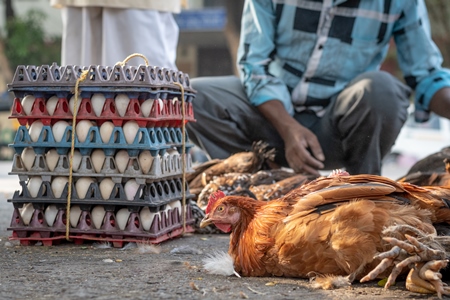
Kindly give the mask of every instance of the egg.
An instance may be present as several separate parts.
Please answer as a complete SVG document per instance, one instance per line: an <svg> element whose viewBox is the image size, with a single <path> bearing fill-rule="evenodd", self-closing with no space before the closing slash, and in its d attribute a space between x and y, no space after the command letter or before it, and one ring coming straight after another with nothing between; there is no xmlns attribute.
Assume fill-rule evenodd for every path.
<svg viewBox="0 0 450 300"><path fill-rule="evenodd" d="M31 114L33 103L34 105L35 97L32 95L27 95L22 99L21 104L26 115L30 115Z"/></svg>
<svg viewBox="0 0 450 300"><path fill-rule="evenodd" d="M104 105L106 98L103 94L99 93L94 93L91 98L91 102L93 109L94 112L97 117L101 115Z"/></svg>
<svg viewBox="0 0 450 300"><path fill-rule="evenodd" d="M29 225L30 222L35 210L32 203L26 203L19 211L24 225Z"/></svg>
<svg viewBox="0 0 450 300"><path fill-rule="evenodd" d="M77 172L81 164L82 156L80 151L78 150L74 150L73 160L72 161L72 165L73 171ZM70 153L69 151L68 158L69 160L70 158Z"/></svg>
<svg viewBox="0 0 450 300"><path fill-rule="evenodd" d="M81 206L75 205L71 207L70 212L69 219L70 221L70 225L75 228L77 227L82 211L80 207Z"/></svg>
<svg viewBox="0 0 450 300"><path fill-rule="evenodd" d="M104 151L101 149L95 149L91 154L91 159L94 169L96 173L100 173L104 163L106 157Z"/></svg>
<svg viewBox="0 0 450 300"><path fill-rule="evenodd" d="M57 96L53 96L49 98L46 103L46 108L48 112L49 115L53 115L56 108L57 103L59 99Z"/></svg>
<svg viewBox="0 0 450 300"><path fill-rule="evenodd" d="M45 210L44 216L47 224L51 227L52 226L53 226L55 220L58 213L58 209L55 204L50 204Z"/></svg>
<svg viewBox="0 0 450 300"><path fill-rule="evenodd" d="M56 150L57 149L51 148L45 155L45 157L48 169L52 172L54 171L57 165L59 159L59 155Z"/></svg>
<svg viewBox="0 0 450 300"><path fill-rule="evenodd" d="M131 201L134 200L135 197L140 186L136 181L135 179L131 179L126 182L124 187L125 193L127 200ZM139 198L141 195L140 193ZM142 189L141 192L142 194Z"/></svg>
<svg viewBox="0 0 450 300"><path fill-rule="evenodd" d="M88 177L82 177L77 180L75 185L76 191L77 194L80 199L84 199L85 198L90 186L94 181L92 178Z"/></svg>
<svg viewBox="0 0 450 300"><path fill-rule="evenodd" d="M36 198L41 187L42 183L42 178L39 176L33 176L28 180L27 187L29 192L31 196L31 197Z"/></svg>
<svg viewBox="0 0 450 300"><path fill-rule="evenodd" d="M157 102L159 106L159 113L162 113L164 110L164 103L162 99L158 98L157 101ZM153 104L156 105L156 102ZM156 107L155 110L156 112Z"/></svg>
<svg viewBox="0 0 450 300"><path fill-rule="evenodd" d="M80 120L76 126L76 134L79 142L84 143L88 137L87 137L89 130L93 125L93 124L91 121L87 120Z"/></svg>
<svg viewBox="0 0 450 300"><path fill-rule="evenodd" d="M74 94L70 99L69 102L69 109L72 114L74 113L75 96ZM82 99L81 96L78 96L77 103L76 112L78 113L80 105Z"/></svg>
<svg viewBox="0 0 450 300"><path fill-rule="evenodd" d="M101 195L104 200L106 200L110 198L112 191L115 185L115 184L111 178L105 178L100 182L99 186Z"/></svg>
<svg viewBox="0 0 450 300"><path fill-rule="evenodd" d="M134 141L138 132L139 128L139 126L136 121L127 121L123 126L123 130L126 142L131 145ZM140 136L138 140L141 138Z"/></svg>
<svg viewBox="0 0 450 300"><path fill-rule="evenodd" d="M115 127L113 123L109 121L105 121L100 127L100 135L103 142L103 143L107 143L110 141L112 133Z"/></svg>
<svg viewBox="0 0 450 300"><path fill-rule="evenodd" d="M138 157L139 163L141 167L142 171L143 174L147 174L150 170L153 162L153 157L150 152L149 150L145 150L141 152Z"/></svg>
<svg viewBox="0 0 450 300"><path fill-rule="evenodd" d="M140 212L140 217L142 226L144 230L149 231L155 217L156 213L151 212L149 208L150 207L143 207Z"/></svg>
<svg viewBox="0 0 450 300"><path fill-rule="evenodd" d="M54 139L56 142L60 142L63 141L63 137L64 138L64 142L69 141L70 141L71 137L72 136L66 137L64 137L64 135L66 128L70 126L68 122L63 120L58 120L52 127L52 132Z"/></svg>
<svg viewBox="0 0 450 300"><path fill-rule="evenodd" d="M121 208L116 214L116 218L117 224L120 230L124 230L128 222L128 221L130 214L130 210L129 212L128 208Z"/></svg>
<svg viewBox="0 0 450 300"><path fill-rule="evenodd" d="M155 99L148 99L143 102L142 101L141 107L141 111L144 117L148 117L149 116L154 103Z"/></svg>
<svg viewBox="0 0 450 300"><path fill-rule="evenodd" d="M123 149L121 150L119 150L115 155L115 160L117 168L120 173L124 173L127 168L129 160L129 155L127 151Z"/></svg>
<svg viewBox="0 0 450 300"><path fill-rule="evenodd" d="M118 94L115 98L115 105L119 115L122 117L125 116L130 100L128 96L125 94Z"/></svg>
<svg viewBox="0 0 450 300"><path fill-rule="evenodd" d="M29 133L30 137L33 142L37 142L43 128L43 124L41 121L37 120L33 122L29 128Z"/></svg>
<svg viewBox="0 0 450 300"><path fill-rule="evenodd" d="M35 152L33 148L32 147L28 147L24 149L21 154L21 158L23 165L27 171L30 171L33 166L35 158Z"/></svg>
<svg viewBox="0 0 450 300"><path fill-rule="evenodd" d="M103 206L99 205L98 205L94 207L91 212L91 217L94 225L96 229L100 229L103 223L104 215L105 217L106 212Z"/></svg>
<svg viewBox="0 0 450 300"><path fill-rule="evenodd" d="M180 217L182 213L182 206L181 201L177 200L178 201L173 201L169 203L169 205L170 209L175 210L173 209L178 208L178 213Z"/></svg>
<svg viewBox="0 0 450 300"><path fill-rule="evenodd" d="M59 176L52 179L51 185L52 191L55 197L57 198L61 198L61 196L67 183L68 183L68 177Z"/></svg>

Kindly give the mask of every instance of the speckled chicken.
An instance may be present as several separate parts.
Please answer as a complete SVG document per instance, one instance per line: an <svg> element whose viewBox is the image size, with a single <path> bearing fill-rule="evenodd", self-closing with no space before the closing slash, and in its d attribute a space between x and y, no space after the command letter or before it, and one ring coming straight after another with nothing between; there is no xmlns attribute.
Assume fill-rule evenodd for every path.
<svg viewBox="0 0 450 300"><path fill-rule="evenodd" d="M433 223L450 223L450 212L448 200L450 196L450 187L420 187L407 183L397 182L384 177L372 175L357 175L351 176L343 172L339 172L328 177L321 177L294 190L279 199L266 202L255 200L247 197L227 196L219 193L213 194L206 209L206 215L200 226L206 226L212 223L224 232L231 232L229 250L234 266L234 270L243 276L280 276L305 278L316 277L318 281L323 280L322 286L333 285L335 276L346 276L346 282L363 279L368 280L387 277L394 268L399 274L406 270L394 267L396 263L405 261L404 253L412 257L421 257L410 262L416 263L439 260L446 261L447 253L439 250L439 256L433 256L416 245L430 246L422 240L410 242L408 238L415 233L410 230L393 231L388 238L383 231L391 226L405 226L401 228L413 228L425 236L435 237L436 233ZM433 285L439 296L450 293L439 279ZM427 266L425 272L438 276L439 270L445 263L433 267ZM391 284L398 274L391 276ZM400 250L391 252L397 246Z"/></svg>
<svg viewBox="0 0 450 300"><path fill-rule="evenodd" d="M416 185L423 186L443 186L450 185L450 158L444 158L441 164L445 168L442 172L440 167L433 171L422 171L408 172L408 174L397 180L403 182L408 182Z"/></svg>
<svg viewBox="0 0 450 300"><path fill-rule="evenodd" d="M253 144L252 151L246 152L240 152L222 160L217 159L212 161L207 162L196 167L194 172L188 175L186 178L189 184L189 189L194 190L201 189L215 177L228 173L248 173L252 174L262 169L265 163L273 162L275 155L275 149L270 149L266 143L260 141Z"/></svg>

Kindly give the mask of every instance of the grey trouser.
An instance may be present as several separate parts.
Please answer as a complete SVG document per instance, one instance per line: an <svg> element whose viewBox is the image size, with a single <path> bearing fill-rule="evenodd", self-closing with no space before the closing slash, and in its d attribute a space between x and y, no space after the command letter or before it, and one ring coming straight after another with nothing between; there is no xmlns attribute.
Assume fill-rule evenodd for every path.
<svg viewBox="0 0 450 300"><path fill-rule="evenodd" d="M325 156L325 170L344 168L351 174L380 174L382 158L390 151L407 117L407 110L411 89L386 72L378 71L362 74L356 78L340 93L329 104L323 117L318 117L311 111L298 112L293 116L299 123L308 128L317 136ZM285 158L284 143L274 127L259 113L258 109L249 103L240 80L234 76L196 78L191 81L193 86L198 92L194 101L194 115L197 122L188 124L187 129L191 141L207 152L210 158L225 158L234 153L251 150L253 141L264 140L277 151L276 162L284 166L288 166Z"/></svg>

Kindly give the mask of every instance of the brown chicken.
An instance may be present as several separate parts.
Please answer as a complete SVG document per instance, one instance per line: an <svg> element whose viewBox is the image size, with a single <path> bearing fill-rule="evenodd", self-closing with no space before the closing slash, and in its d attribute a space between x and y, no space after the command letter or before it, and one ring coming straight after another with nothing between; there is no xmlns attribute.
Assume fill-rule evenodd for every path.
<svg viewBox="0 0 450 300"><path fill-rule="evenodd" d="M268 202L258 201L247 197L227 196L219 193L212 196L206 209L206 214L200 226L206 226L212 223L225 232L231 231L229 253L234 264L234 270L244 276L280 276L306 278L313 276L324 278L342 275L350 282L356 279L371 280L388 276L394 265L400 261L418 263L425 261L439 261L438 266L426 266L423 273L431 274L435 277L425 276L438 295L450 293L448 289L441 284L439 269L446 265L446 253L442 250L421 251L421 255L415 254L422 246L428 249L433 243L436 232L433 223L450 223L450 210L446 199L450 199L450 187L420 187L406 183L399 183L384 177L372 175L358 175L352 176L342 173L319 178L292 191L282 198ZM402 268L394 266L395 272L388 281L387 286L393 283L398 274L402 273ZM383 238L383 230L395 225L399 228L390 233L390 237ZM334 282L328 280L323 287ZM423 236L417 236L417 231ZM416 236L419 240L409 236Z"/></svg>

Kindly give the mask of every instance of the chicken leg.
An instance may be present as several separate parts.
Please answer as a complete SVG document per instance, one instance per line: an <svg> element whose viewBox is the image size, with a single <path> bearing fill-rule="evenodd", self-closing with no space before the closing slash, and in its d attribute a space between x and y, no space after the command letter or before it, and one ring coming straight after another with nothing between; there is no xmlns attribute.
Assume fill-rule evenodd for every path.
<svg viewBox="0 0 450 300"><path fill-rule="evenodd" d="M384 237L383 239L388 242L394 247L391 250L377 254L374 258L381 259L379 265L359 281L365 282L376 278L389 267L394 266L385 285L386 289L395 283L396 278L400 275L405 267L410 267L411 269L407 278L406 287L409 291L424 293L436 293L440 299L444 295L450 295L450 287L444 287L439 270L447 266L448 261L445 249L436 241L432 235L426 235L414 227L404 225L400 226L393 226L383 231L384 234L393 233L397 234L402 233L406 240L401 240L394 237ZM403 232L414 233L417 238Z"/></svg>

